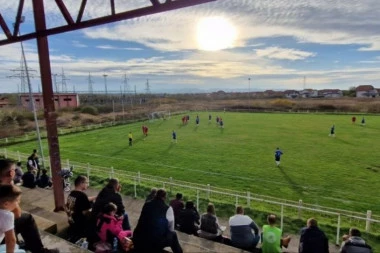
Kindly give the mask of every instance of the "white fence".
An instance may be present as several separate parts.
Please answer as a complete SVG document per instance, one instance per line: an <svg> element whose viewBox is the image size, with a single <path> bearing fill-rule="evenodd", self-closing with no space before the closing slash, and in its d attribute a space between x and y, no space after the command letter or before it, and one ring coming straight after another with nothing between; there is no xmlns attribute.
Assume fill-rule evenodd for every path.
<svg viewBox="0 0 380 253"><path fill-rule="evenodd" d="M138 190L141 188L161 187L166 189L170 192L183 192L186 197L194 200L198 210L202 200L213 201L229 204L240 205L251 208L258 211L275 213L280 214L280 225L282 230L285 217L302 219L306 219L310 217L316 217L321 223L336 224L336 244L339 244L341 225L354 226L367 232L380 232L380 216L375 215L369 210L365 213L356 212L328 207L318 206L305 203L301 200L297 201L286 200L278 198L245 192L236 191L214 187L208 184L204 185L177 180L174 179L142 174L139 172L135 172L120 170L116 170L112 167L103 167L77 162L67 160L62 162L62 167L74 167L74 172L86 175L90 181L95 178L118 178L124 183L133 187L132 194L136 197L145 197L146 191L144 196L138 196ZM26 161L28 155L3 149L0 154L21 161ZM45 164L50 164L49 158L46 158Z"/></svg>

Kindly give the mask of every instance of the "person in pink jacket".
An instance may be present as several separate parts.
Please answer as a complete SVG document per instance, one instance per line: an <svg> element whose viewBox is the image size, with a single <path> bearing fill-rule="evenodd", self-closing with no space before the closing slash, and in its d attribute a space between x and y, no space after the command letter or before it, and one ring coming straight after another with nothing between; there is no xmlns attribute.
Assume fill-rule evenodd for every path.
<svg viewBox="0 0 380 253"><path fill-rule="evenodd" d="M130 238L132 234L131 230L123 230L122 225L123 220L123 216L119 217L116 216L117 206L113 203L109 203L104 206L102 213L99 216L97 223L97 233L102 242L108 242L112 241L115 236L121 244L123 248L127 247L130 242ZM106 237L112 235L112 238Z"/></svg>

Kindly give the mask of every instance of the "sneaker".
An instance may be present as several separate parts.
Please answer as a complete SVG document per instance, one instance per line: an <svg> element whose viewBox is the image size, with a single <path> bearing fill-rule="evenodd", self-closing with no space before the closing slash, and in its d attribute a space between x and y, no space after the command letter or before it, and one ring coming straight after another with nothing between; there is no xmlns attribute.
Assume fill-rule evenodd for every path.
<svg viewBox="0 0 380 253"><path fill-rule="evenodd" d="M288 248L288 246L291 240L291 238L292 237L289 236L285 237L281 239L282 245L283 247Z"/></svg>
<svg viewBox="0 0 380 253"><path fill-rule="evenodd" d="M57 248L53 249L43 248L41 252L42 253L60 253L60 252Z"/></svg>

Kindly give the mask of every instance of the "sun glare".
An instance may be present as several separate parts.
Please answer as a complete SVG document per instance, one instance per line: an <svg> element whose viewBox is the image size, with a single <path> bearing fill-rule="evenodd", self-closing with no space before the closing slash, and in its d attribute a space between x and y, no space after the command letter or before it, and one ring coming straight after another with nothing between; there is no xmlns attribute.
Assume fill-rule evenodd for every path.
<svg viewBox="0 0 380 253"><path fill-rule="evenodd" d="M236 39L237 33L235 28L227 19L220 17L209 17L200 20L198 24L197 31L197 36L198 48L202 50L211 51L215 51L219 50L233 47Z"/></svg>

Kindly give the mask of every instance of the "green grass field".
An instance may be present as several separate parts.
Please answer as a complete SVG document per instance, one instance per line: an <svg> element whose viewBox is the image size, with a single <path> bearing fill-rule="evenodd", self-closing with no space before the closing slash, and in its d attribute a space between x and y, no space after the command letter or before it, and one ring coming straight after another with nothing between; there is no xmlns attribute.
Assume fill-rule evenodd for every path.
<svg viewBox="0 0 380 253"><path fill-rule="evenodd" d="M167 120L158 120L154 122L144 122L149 128L149 136L144 140L141 129L141 123L113 127L63 136L60 139L61 158L91 164L154 175L215 186L234 190L245 191L297 201L301 199L306 203L358 211L372 210L374 214L380 214L380 196L378 186L380 182L380 166L378 144L380 140L380 116L366 116L366 127L360 126L360 115L356 124L351 124L351 115L339 115L239 113L212 113L212 122L208 123L208 113L200 112L200 126L195 125L195 113L191 113L188 125L183 126L179 115ZM35 147L35 141L8 147L10 150L28 153ZM274 150L278 145L283 151L281 167L277 168L274 161ZM224 129L217 127L215 121L217 115L222 116L225 125ZM328 136L331 125L336 124L336 138ZM171 143L171 130L177 131L178 143ZM130 130L134 136L133 147L128 147L128 134Z"/></svg>

